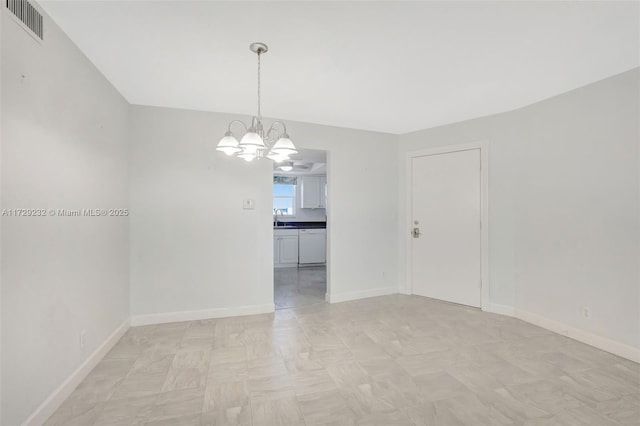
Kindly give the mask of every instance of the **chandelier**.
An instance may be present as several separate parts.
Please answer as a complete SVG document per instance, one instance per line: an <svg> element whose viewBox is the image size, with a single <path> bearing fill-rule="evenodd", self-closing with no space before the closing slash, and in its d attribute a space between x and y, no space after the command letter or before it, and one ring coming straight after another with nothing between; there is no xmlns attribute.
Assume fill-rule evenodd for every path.
<svg viewBox="0 0 640 426"><path fill-rule="evenodd" d="M268 51L268 45L257 42L250 45L250 50L257 54L257 115L253 116L249 126L240 120L233 120L229 123L227 132L218 144L216 149L230 156L236 155L248 162L258 159L267 158L277 162L289 161L289 156L298 152L286 131L286 125L280 121L274 121L266 132L262 123L260 89L260 56ZM244 129L244 133L239 143L231 129L233 124L240 124ZM280 127L282 132L277 131Z"/></svg>

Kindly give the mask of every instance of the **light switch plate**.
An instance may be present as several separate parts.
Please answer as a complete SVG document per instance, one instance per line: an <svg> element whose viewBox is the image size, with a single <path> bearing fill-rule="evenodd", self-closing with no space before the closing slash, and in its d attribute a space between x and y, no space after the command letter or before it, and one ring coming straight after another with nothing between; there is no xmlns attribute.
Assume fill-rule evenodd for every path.
<svg viewBox="0 0 640 426"><path fill-rule="evenodd" d="M252 199L245 199L243 202L243 209L254 209L254 200Z"/></svg>

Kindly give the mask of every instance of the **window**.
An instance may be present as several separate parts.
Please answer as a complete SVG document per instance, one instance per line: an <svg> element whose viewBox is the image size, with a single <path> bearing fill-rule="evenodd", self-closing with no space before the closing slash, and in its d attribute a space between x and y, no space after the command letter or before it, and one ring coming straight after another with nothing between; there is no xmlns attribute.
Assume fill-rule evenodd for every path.
<svg viewBox="0 0 640 426"><path fill-rule="evenodd" d="M297 178L295 177L279 176L274 176L273 185L273 214L276 215L276 210L279 216L295 216L295 206Z"/></svg>

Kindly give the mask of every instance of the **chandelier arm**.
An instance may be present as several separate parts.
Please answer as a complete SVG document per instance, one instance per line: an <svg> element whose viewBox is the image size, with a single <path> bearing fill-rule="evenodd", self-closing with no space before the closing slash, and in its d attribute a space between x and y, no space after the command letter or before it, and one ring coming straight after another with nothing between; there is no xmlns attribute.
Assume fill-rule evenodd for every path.
<svg viewBox="0 0 640 426"><path fill-rule="evenodd" d="M241 123L244 128L245 132L249 131L247 126L243 121L239 120L232 120L228 125L228 131L231 132L231 126L236 123Z"/></svg>
<svg viewBox="0 0 640 426"><path fill-rule="evenodd" d="M287 129L285 123L281 121L275 121L271 124L270 129L270 130L275 128L273 127L278 124L282 126L283 130L284 135L285 134L287 133Z"/></svg>
<svg viewBox="0 0 640 426"><path fill-rule="evenodd" d="M280 132L279 134L276 128L274 128L273 123L268 130L265 135L266 135L265 141L269 140L269 142L275 143L280 137ZM267 139L271 136L272 132L275 132L275 139L271 140Z"/></svg>

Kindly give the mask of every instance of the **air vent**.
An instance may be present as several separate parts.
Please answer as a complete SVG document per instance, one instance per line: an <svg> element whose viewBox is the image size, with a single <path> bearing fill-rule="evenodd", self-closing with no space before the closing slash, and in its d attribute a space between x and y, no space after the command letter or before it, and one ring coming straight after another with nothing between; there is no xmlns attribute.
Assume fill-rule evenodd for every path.
<svg viewBox="0 0 640 426"><path fill-rule="evenodd" d="M19 20L41 40L43 39L43 17L32 4L25 0L5 0L6 6Z"/></svg>

